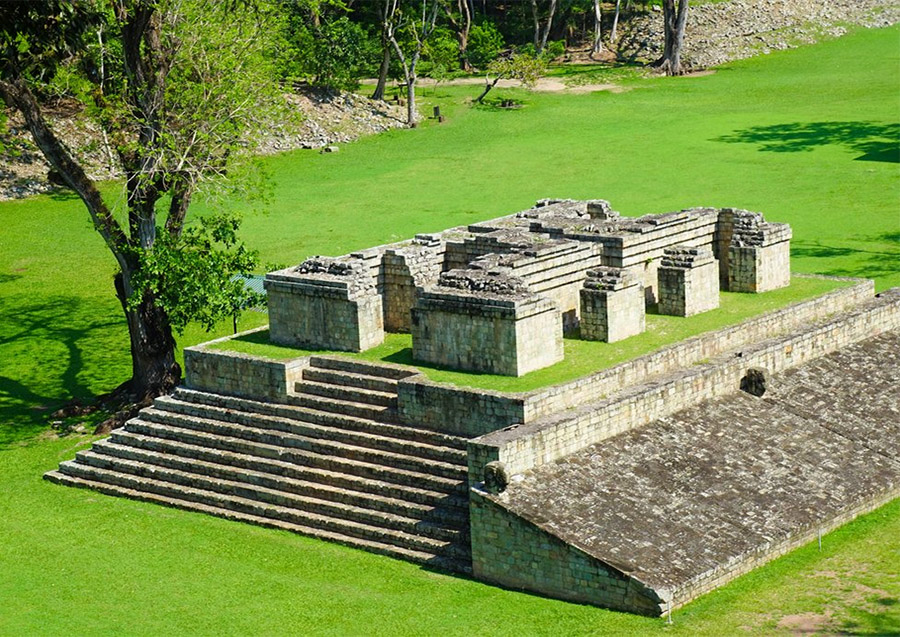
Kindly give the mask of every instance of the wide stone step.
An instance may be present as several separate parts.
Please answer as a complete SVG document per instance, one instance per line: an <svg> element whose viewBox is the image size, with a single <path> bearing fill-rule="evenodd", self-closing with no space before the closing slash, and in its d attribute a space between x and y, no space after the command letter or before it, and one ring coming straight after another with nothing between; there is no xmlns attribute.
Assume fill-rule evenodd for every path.
<svg viewBox="0 0 900 637"><path fill-rule="evenodd" d="M348 387L355 387L375 391L386 392L396 394L398 387L397 380L386 378L314 367L307 367L301 373L304 380Z"/></svg>
<svg viewBox="0 0 900 637"><path fill-rule="evenodd" d="M404 485L466 495L466 478L462 476L449 477L431 474L358 458L351 458L333 454L328 447L320 450L297 447L286 447L281 444L247 439L242 437L182 428L144 421L139 418L128 422L124 429L114 431L110 439L126 445L125 438L135 433L151 445L153 439L162 439L219 450L263 457L331 471L342 472L370 479L386 481Z"/></svg>
<svg viewBox="0 0 900 637"><path fill-rule="evenodd" d="M296 494L400 515L421 520L426 520L461 529L468 524L467 511L459 507L442 505L442 498L434 498L433 503L424 503L408 498L401 488L382 483L383 489L380 493L354 488L367 486L360 479L355 483L348 481L343 485L335 485L288 475L291 465L284 463L246 462L241 466L221 462L222 457L216 457L212 460L119 445L108 441L97 441L89 451L79 452L78 461L96 466L107 467L111 459L161 466L180 471L198 473L211 477L256 485L270 489L286 491ZM457 500L448 499L445 495L444 500L455 504Z"/></svg>
<svg viewBox="0 0 900 637"><path fill-rule="evenodd" d="M460 450L365 432L352 430L262 414L232 410L208 405L183 403L169 397L164 397L155 401L153 410L148 410L144 418L153 421L171 422L167 420L160 420L158 413L176 414L180 417L189 418L202 418L252 427L290 433L303 436L339 442L350 445L366 447L458 464L466 463L466 452Z"/></svg>
<svg viewBox="0 0 900 637"><path fill-rule="evenodd" d="M172 497L140 489L133 489L93 479L82 478L65 474L59 471L51 471L43 477L58 484L90 489L110 495L125 497L208 514L223 518L286 530L409 561L448 571L471 574L471 557L464 546L449 545L458 557L451 557L431 551L410 549L395 544L368 539L268 516L269 511L277 511L280 507L266 506L251 502L247 508L257 513L202 502Z"/></svg>
<svg viewBox="0 0 900 637"><path fill-rule="evenodd" d="M384 365L342 357L334 357L312 356L310 360L310 366L326 369L397 380L416 374L417 370L395 366Z"/></svg>
<svg viewBox="0 0 900 637"><path fill-rule="evenodd" d="M285 400L290 404L326 412L383 422L394 422L397 418L395 408L378 405L373 405L328 397L305 394L289 393Z"/></svg>
<svg viewBox="0 0 900 637"><path fill-rule="evenodd" d="M84 451L79 453L73 463L61 465L61 471L89 479L93 475L106 475L115 483L134 488L133 478L152 480L203 491L242 498L293 509L300 512L359 523L439 540L452 542L464 540L467 534L460 529L378 509L363 508L347 502L338 502L311 497L242 480L236 480L194 471L205 467L197 466L188 471L109 456L105 456L92 451ZM127 474L130 478L122 479L122 474Z"/></svg>
<svg viewBox="0 0 900 637"><path fill-rule="evenodd" d="M283 447L299 448L320 453L401 468L411 471L435 474L443 477L463 479L468 468L460 463L451 463L425 457L323 439L313 436L296 434L288 432L220 421L215 419L184 415L150 408L146 408L140 412L139 422L169 425L182 429L191 429L224 436L237 437ZM137 424L129 430L137 431Z"/></svg>
<svg viewBox="0 0 900 637"><path fill-rule="evenodd" d="M304 380L295 383L294 391L299 394L309 394L321 397L337 399L341 401L385 407L396 409L397 405L397 393L385 392L333 384L316 382L308 380Z"/></svg>
<svg viewBox="0 0 900 637"><path fill-rule="evenodd" d="M181 408L175 402L208 405L233 410L270 415L357 431L367 431L375 434L463 450L467 449L467 438L436 432L432 430L376 421L370 419L358 418L298 406L275 403L267 403L236 397L178 388L173 396L164 396L155 400L161 404L165 404L165 409L177 411Z"/></svg>
<svg viewBox="0 0 900 637"><path fill-rule="evenodd" d="M92 449L97 452L133 460L145 461L148 454L190 462L195 460L295 479L313 483L415 503L434 508L445 508L468 517L469 503L465 496L452 484L429 485L436 488L415 487L393 481L369 478L342 471L336 471L255 455L205 447L162 438L155 438L119 430L112 437L95 442ZM394 479L404 479L401 474Z"/></svg>

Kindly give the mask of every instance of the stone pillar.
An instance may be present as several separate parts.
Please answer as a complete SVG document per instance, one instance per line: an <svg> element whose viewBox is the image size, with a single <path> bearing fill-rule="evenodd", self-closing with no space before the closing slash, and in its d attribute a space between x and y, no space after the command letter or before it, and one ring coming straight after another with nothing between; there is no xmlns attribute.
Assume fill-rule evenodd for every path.
<svg viewBox="0 0 900 637"><path fill-rule="evenodd" d="M533 293L520 281L495 271L471 270L452 270L441 275L439 284L421 290L412 314L413 357L417 360L461 370L516 376L551 365L563 359L563 348L561 315L556 305L548 299Z"/></svg>
<svg viewBox="0 0 900 637"><path fill-rule="evenodd" d="M690 316L711 310L719 307L719 274L718 265L710 249L705 247L677 246L665 249L658 272L659 282L659 297L658 310L660 314L680 316Z"/></svg>
<svg viewBox="0 0 900 637"><path fill-rule="evenodd" d="M371 267L359 259L314 257L294 268L268 273L264 282L268 298L270 339L276 343L313 349L352 351L366 350L383 342L384 336L382 299L377 290Z"/></svg>
<svg viewBox="0 0 900 637"><path fill-rule="evenodd" d="M619 268L605 267L588 271L584 285L580 292L581 310L581 339L586 340L596 340L608 342L615 342L643 332L645 328L645 303L643 287L637 277Z"/></svg>
<svg viewBox="0 0 900 637"><path fill-rule="evenodd" d="M728 250L728 291L760 293L788 286L790 282L790 241L792 234L789 224L770 223L764 221L762 214L739 210L735 210L733 214L731 241Z"/></svg>

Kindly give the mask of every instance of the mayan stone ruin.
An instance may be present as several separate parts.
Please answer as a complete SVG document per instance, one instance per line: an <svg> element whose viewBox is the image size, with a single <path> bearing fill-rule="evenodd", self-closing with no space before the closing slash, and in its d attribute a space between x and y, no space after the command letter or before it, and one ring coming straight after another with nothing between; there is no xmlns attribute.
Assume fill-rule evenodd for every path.
<svg viewBox="0 0 900 637"><path fill-rule="evenodd" d="M562 334L581 326L586 340L616 341L643 331L641 297L664 314L690 316L719 307L719 290L757 293L784 287L790 283L789 252L791 233L789 225L766 222L761 214L741 210L701 208L635 218L622 217L605 201L541 200L534 208L512 215L335 258L315 257L295 267L268 274L266 284L269 299L271 339L277 343L315 349L362 351L382 342L384 331L411 332L415 360L454 369L517 376L557 363L563 358Z"/></svg>
<svg viewBox="0 0 900 637"><path fill-rule="evenodd" d="M633 218L619 216L606 201L543 200L516 214L336 257L316 257L266 276L270 326L185 349L185 385L158 399L127 424L45 477L58 482L309 535L525 591L640 614L662 616L720 585L900 495L900 386L895 382L900 348L900 287L876 294L871 280L839 279L831 291L661 348L575 379L515 393L431 381L426 372L433 367L517 377L564 359L564 337L615 344L647 330L649 313L691 317L719 306L720 292L762 293L790 285L790 227L744 210L700 208ZM366 361L341 353L371 350L393 332L410 334L412 358L422 366ZM302 349L294 358L273 359L229 350L234 338L266 338Z"/></svg>

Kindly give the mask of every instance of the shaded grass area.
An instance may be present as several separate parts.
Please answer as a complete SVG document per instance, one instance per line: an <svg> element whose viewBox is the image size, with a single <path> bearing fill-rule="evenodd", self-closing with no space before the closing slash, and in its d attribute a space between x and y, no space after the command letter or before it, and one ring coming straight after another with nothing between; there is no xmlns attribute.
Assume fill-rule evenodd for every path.
<svg viewBox="0 0 900 637"><path fill-rule="evenodd" d="M461 372L424 364L413 359L410 334L387 334L384 344L358 354L307 350L272 344L268 339L268 331L255 332L211 345L212 349L232 351L275 359L286 359L317 354L339 354L363 359L416 366L433 381L500 391L521 392L569 381L651 352L665 346L699 334L719 329L802 300L814 297L848 284L844 281L795 277L789 287L757 295L723 292L719 309L689 318L647 314L647 329L644 333L616 343L585 341L573 336L564 339L565 359L557 364L517 377Z"/></svg>
<svg viewBox="0 0 900 637"><path fill-rule="evenodd" d="M38 477L90 441L86 437L48 438L48 413L72 397L109 392L130 374L127 333L112 287L114 264L79 203L72 196L43 196L0 204L0 634L166 634L501 635L788 634L776 626L784 614L831 612L833 630L889 635L898 624L900 504L895 503L826 537L823 553L809 546L706 596L675 615L675 625L525 595L433 573L400 562L278 532L46 484ZM857 160L868 151L822 133L804 152L772 152L771 130L788 142L814 125L853 121L859 131L888 131L900 118L896 88L900 79L899 28L862 32L817 46L731 64L709 77L629 80L630 92L562 95L499 90L524 104L522 109L472 110L463 103L481 87L440 87L425 97L423 113L439 102L448 122L389 132L345 147L337 155L298 151L265 160L275 183L268 212L237 204L247 214L243 235L266 262L295 263L312 254L339 254L524 209L541 197L606 198L627 215L660 212L693 205L734 206L763 211L769 219L793 224L793 270L875 278L879 290L900 284L900 173L897 162ZM190 329L178 342L192 344L232 332L230 321L210 333ZM260 315L246 314L240 329L260 324Z"/></svg>

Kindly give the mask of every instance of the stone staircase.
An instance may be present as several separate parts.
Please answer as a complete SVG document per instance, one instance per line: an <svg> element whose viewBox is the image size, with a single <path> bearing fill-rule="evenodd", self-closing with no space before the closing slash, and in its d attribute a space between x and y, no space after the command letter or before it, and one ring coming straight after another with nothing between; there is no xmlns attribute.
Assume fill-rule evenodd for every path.
<svg viewBox="0 0 900 637"><path fill-rule="evenodd" d="M397 379L409 374L405 370L336 357L314 357L285 404L274 404L180 388L172 395L161 397L124 426L44 477L55 482L288 530L451 571L471 573L465 439L397 423Z"/></svg>

